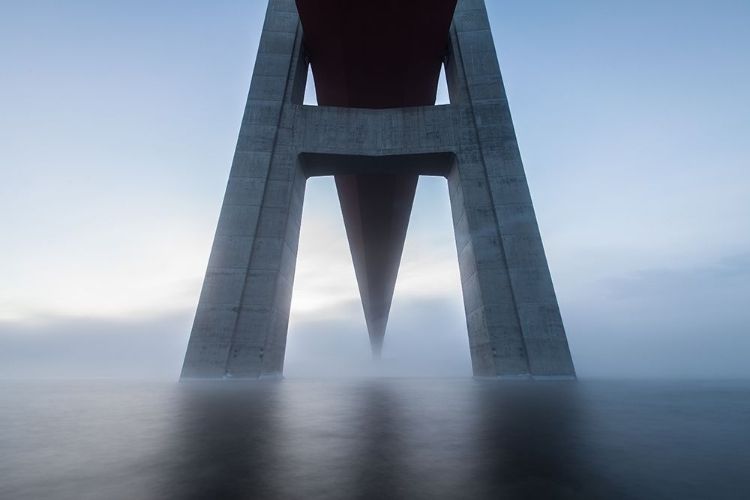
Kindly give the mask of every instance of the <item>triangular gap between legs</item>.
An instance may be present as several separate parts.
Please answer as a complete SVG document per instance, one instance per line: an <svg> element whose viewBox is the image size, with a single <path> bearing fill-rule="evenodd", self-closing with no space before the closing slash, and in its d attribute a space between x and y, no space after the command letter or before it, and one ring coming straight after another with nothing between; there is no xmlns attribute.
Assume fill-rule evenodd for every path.
<svg viewBox="0 0 750 500"><path fill-rule="evenodd" d="M438 82L436 98L436 105L443 105L450 104L449 94L445 69L445 64L441 65L441 69ZM303 103L303 105L318 106L314 77L312 69L312 66L308 66L308 72Z"/></svg>
<svg viewBox="0 0 750 500"><path fill-rule="evenodd" d="M450 100L447 82L445 64L441 65L441 69L439 78L438 83L436 99L436 105L443 105L450 104Z"/></svg>
<svg viewBox="0 0 750 500"><path fill-rule="evenodd" d="M315 83L312 69L312 65L308 65L308 72L303 103L305 105L318 106Z"/></svg>

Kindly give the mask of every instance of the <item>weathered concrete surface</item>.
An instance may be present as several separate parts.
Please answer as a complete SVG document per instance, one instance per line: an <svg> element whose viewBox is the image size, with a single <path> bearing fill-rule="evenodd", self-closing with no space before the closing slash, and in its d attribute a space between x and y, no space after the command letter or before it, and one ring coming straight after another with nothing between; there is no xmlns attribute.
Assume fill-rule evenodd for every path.
<svg viewBox="0 0 750 500"><path fill-rule="evenodd" d="M474 375L478 377L536 378L575 378L575 373L524 172L483 0L459 0L451 27L446 69L451 105L389 109L366 109L301 106L307 71L301 28L294 0L270 0L240 135L181 378L254 378L279 376L282 371L305 183L308 176L362 174L442 175L448 179Z"/></svg>

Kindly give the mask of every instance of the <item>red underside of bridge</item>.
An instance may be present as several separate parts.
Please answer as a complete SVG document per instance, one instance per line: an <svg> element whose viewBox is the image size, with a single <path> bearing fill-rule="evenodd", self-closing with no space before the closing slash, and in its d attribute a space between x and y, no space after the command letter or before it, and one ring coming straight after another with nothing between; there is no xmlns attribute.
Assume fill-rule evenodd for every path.
<svg viewBox="0 0 750 500"><path fill-rule="evenodd" d="M312 68L319 106L329 106L380 109L435 105L439 77L449 38L449 30L457 0L296 0L303 28L308 57ZM418 176L411 174L358 174L336 176L336 183L367 323L373 354L380 354L417 184Z"/></svg>

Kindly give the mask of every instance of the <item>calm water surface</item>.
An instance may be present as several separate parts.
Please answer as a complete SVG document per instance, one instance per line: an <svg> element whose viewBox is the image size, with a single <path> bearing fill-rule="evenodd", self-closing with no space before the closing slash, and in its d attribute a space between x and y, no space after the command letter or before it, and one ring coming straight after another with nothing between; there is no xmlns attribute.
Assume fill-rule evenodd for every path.
<svg viewBox="0 0 750 500"><path fill-rule="evenodd" d="M750 382L584 382L559 384L505 384L460 380L383 380L197 384L113 382L0 382L0 500L83 499L492 499L750 499Z"/></svg>

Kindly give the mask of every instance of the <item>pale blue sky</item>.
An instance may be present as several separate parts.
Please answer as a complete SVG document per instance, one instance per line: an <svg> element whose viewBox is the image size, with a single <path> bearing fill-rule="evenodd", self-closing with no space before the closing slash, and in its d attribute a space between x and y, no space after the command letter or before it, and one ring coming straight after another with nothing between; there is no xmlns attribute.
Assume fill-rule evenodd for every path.
<svg viewBox="0 0 750 500"><path fill-rule="evenodd" d="M205 1L3 0L0 9L0 377L67 376L178 376L229 170L257 48L265 2L258 0ZM750 155L750 3L744 0L488 1L488 8L524 161L576 365L581 376L750 376ZM384 370L401 374L471 375L446 188L443 179L423 179L420 183L386 340ZM369 372L367 336L332 180L309 181L286 365L287 376Z"/></svg>

